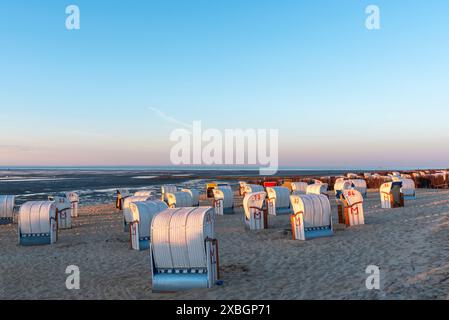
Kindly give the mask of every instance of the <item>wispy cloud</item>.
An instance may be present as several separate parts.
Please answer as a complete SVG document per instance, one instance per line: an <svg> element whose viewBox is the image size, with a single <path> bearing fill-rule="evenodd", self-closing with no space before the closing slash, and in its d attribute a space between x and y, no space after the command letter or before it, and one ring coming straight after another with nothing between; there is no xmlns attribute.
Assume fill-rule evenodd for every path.
<svg viewBox="0 0 449 320"><path fill-rule="evenodd" d="M148 107L148 109L152 111L158 115L159 117L168 122L176 125L185 127L190 129L192 126L191 124L185 123L173 117L166 114L162 111L156 108L152 107Z"/></svg>

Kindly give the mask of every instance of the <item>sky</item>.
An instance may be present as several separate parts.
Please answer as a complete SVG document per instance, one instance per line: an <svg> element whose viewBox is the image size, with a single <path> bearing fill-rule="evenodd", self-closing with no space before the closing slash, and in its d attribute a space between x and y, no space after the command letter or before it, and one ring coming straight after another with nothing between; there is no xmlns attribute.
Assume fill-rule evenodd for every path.
<svg viewBox="0 0 449 320"><path fill-rule="evenodd" d="M0 0L0 166L170 165L170 133L177 128L200 121L204 129L279 129L279 165L301 168L423 167L449 167L449 2L445 0L358 1L354 0L190 0L109 1L103 0ZM369 30L365 27L366 7L373 4L380 8L380 30ZM80 30L66 30L66 7L73 4L80 8Z"/></svg>

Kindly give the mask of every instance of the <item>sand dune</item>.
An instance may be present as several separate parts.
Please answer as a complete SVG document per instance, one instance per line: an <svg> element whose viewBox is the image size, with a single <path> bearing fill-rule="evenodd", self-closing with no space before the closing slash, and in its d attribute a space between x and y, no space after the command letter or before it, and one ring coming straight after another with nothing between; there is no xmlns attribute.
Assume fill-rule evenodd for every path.
<svg viewBox="0 0 449 320"><path fill-rule="evenodd" d="M217 217L216 233L220 243L221 277L225 284L213 288L168 294L152 294L148 251L137 252L129 249L129 235L123 232L121 216L111 204L82 207L79 218L75 219L73 229L61 231L59 241L54 246L32 247L21 247L17 245L17 225L0 226L0 299L417 299L449 299L449 191L418 190L418 199L407 202L405 208L386 210L380 209L379 193L371 191L365 203L365 225L351 228L335 225L335 236L307 241L292 241L288 216L269 217L270 229L251 233L243 228L241 208L235 215ZM378 265L381 270L381 290L367 290L365 286L366 277L365 270L368 265ZM81 290L67 290L65 286L67 265L78 265L81 272ZM336 208L333 203L334 221L337 221Z"/></svg>

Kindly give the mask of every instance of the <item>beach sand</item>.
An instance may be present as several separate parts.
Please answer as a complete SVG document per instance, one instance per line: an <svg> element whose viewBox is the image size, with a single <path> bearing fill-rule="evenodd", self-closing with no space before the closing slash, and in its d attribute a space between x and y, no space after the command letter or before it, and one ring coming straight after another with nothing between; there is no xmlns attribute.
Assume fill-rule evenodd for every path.
<svg viewBox="0 0 449 320"><path fill-rule="evenodd" d="M225 284L211 288L166 294L152 293L149 252L129 250L129 235L122 231L122 215L110 204L81 207L79 218L74 219L73 229L60 231L58 242L52 246L22 247L17 245L17 225L0 226L0 299L243 299L449 299L449 191L417 190L418 200L406 201L406 208L381 210L378 192L371 191L365 203L365 225L349 228L335 224L335 236L306 241L292 241L288 216L269 217L269 230L251 231L244 230L241 207L235 215L218 216L216 220L216 236L219 240L221 278ZM68 290L65 285L66 277L65 270L70 264L80 267L81 290ZM367 276L365 272L368 265L380 266L380 290L367 290L365 284ZM335 204L332 200L334 223L338 221Z"/></svg>

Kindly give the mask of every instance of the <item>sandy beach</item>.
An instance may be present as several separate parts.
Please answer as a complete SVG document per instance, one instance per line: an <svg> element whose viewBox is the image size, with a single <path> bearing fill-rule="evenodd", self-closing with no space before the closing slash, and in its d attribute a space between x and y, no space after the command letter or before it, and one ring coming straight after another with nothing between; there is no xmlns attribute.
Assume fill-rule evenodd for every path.
<svg viewBox="0 0 449 320"><path fill-rule="evenodd" d="M449 190L417 190L417 200L407 201L404 208L381 210L378 191L371 190L365 202L365 225L348 228L337 224L337 208L332 200L335 236L301 242L291 240L289 216L269 217L269 230L251 231L244 230L241 208L236 209L236 215L217 216L215 231L220 243L220 269L223 285L205 289L166 294L152 293L149 252L131 250L129 246L129 235L122 231L122 214L110 204L82 206L79 218L74 219L73 229L60 231L58 243L50 246L32 247L22 247L17 244L17 225L0 226L0 299L235 299L449 299ZM70 264L80 267L81 281L81 290L68 290L65 286L66 277L65 270ZM380 290L367 290L365 284L367 276L365 270L368 265L378 265L381 271ZM209 200L203 199L202 205L209 205ZM237 198L237 203L241 203L241 198Z"/></svg>

